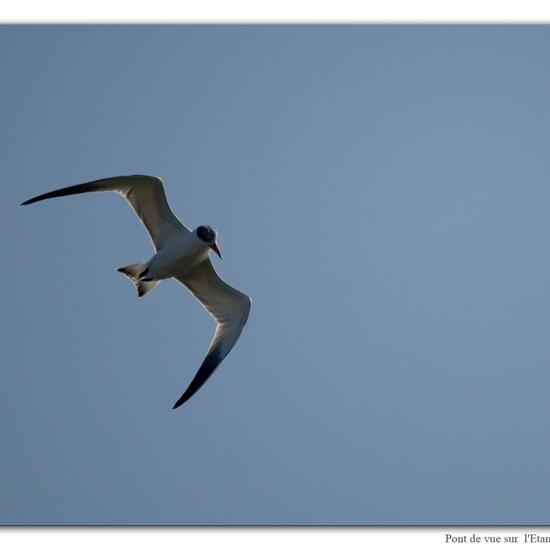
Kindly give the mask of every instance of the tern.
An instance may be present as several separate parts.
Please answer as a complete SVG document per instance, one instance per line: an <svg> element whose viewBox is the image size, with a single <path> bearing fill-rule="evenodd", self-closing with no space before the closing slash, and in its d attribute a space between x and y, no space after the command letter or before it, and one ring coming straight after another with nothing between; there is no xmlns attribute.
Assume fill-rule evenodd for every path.
<svg viewBox="0 0 550 550"><path fill-rule="evenodd" d="M221 259L222 255L217 244L217 231L207 225L202 225L192 231L180 222L168 205L162 180L156 177L144 175L132 175L105 178L63 188L42 194L25 201L20 205L28 205L46 199L96 191L111 191L119 193L126 199L149 233L155 252L154 256L147 262L132 264L116 269L132 281L140 298L155 288L161 280L174 278L186 287L216 321L216 329L206 355L199 369L186 390L173 406L174 410L192 397L208 379L235 345L247 321L251 305L250 297L225 283L216 272L210 260L209 251L214 251Z"/></svg>

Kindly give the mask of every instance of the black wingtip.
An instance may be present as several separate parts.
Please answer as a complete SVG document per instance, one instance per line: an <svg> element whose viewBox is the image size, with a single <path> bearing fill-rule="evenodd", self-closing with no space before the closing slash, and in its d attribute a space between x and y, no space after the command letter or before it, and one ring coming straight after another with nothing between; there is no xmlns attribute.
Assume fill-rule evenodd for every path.
<svg viewBox="0 0 550 550"><path fill-rule="evenodd" d="M176 401L177 402L173 405L172 410L173 410L177 409L190 399L195 392L191 393L187 391Z"/></svg>
<svg viewBox="0 0 550 550"><path fill-rule="evenodd" d="M34 197L27 200L21 203L20 206L23 206L32 204L44 199L45 198L49 198L42 195L39 196L35 197Z"/></svg>
<svg viewBox="0 0 550 550"><path fill-rule="evenodd" d="M175 409L179 407L194 396L195 394L209 378L227 354L228 353L222 354L218 350L214 350L207 355L198 371L188 387L181 397L176 402L172 408Z"/></svg>
<svg viewBox="0 0 550 550"><path fill-rule="evenodd" d="M180 407L186 401L179 400L173 405L172 410L174 410Z"/></svg>

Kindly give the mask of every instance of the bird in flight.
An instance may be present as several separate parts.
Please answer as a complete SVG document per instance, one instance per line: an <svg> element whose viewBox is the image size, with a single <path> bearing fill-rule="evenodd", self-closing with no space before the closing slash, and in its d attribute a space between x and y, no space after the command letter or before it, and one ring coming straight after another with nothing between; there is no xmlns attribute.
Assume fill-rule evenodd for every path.
<svg viewBox="0 0 550 550"><path fill-rule="evenodd" d="M216 321L216 329L206 355L198 371L186 390L174 405L174 409L182 405L198 391L235 345L248 318L251 302L248 296L224 282L216 272L209 258L209 251L214 251L221 259L222 255L217 244L217 232L208 225L202 225L192 231L182 224L173 213L168 204L161 178L144 175L133 175L106 178L58 189L32 198L21 204L26 205L51 198L97 191L115 191L126 199L149 233L155 252L154 256L147 262L131 264L117 269L135 284L139 298L155 288L161 280L174 278L186 287Z"/></svg>

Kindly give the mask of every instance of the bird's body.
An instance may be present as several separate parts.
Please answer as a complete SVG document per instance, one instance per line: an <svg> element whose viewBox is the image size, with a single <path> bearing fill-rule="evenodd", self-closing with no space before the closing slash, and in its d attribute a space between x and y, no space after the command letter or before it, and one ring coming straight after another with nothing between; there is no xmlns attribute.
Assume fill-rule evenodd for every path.
<svg viewBox="0 0 550 550"><path fill-rule="evenodd" d="M184 276L188 271L201 262L207 260L209 254L210 248L193 233L186 231L178 231L147 263L147 277L158 281L171 278Z"/></svg>
<svg viewBox="0 0 550 550"><path fill-rule="evenodd" d="M114 191L120 193L129 203L148 231L156 252L149 261L130 265L117 269L133 282L140 297L153 290L161 280L175 278L191 292L216 321L216 330L203 363L188 388L173 407L178 407L190 398L204 383L234 346L248 318L251 303L249 297L225 283L216 273L209 258L209 253L212 249L221 257L216 241L217 233L208 226L200 226L192 232L178 220L167 203L162 182L158 177L136 175L112 177L67 187L32 198L21 204L25 205L51 198L96 191Z"/></svg>

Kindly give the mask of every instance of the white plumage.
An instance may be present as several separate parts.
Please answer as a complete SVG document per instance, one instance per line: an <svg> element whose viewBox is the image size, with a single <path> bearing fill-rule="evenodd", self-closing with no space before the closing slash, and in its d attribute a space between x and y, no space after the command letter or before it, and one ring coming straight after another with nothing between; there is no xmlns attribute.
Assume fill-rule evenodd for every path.
<svg viewBox="0 0 550 550"><path fill-rule="evenodd" d="M148 262L132 264L118 269L134 283L140 297L150 291L163 279L175 278L191 292L217 322L215 333L201 366L186 390L172 408L177 408L188 400L206 381L235 345L248 318L251 302L249 297L224 282L215 271L208 254L212 249L221 257L216 241L216 232L208 226L200 226L193 232L180 222L171 210L166 199L162 180L156 177L140 175L107 178L67 187L43 194L25 201L23 206L51 198L96 191L114 191L122 195L129 203L149 233L156 253Z"/></svg>

